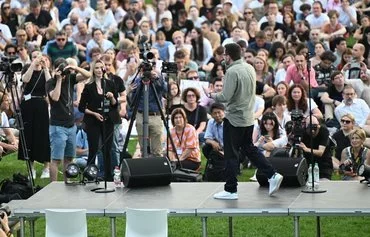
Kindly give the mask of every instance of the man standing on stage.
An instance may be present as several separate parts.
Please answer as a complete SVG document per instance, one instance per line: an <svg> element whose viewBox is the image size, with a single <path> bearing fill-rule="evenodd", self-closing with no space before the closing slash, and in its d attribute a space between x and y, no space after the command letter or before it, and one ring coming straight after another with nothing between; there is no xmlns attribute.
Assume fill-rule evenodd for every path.
<svg viewBox="0 0 370 237"><path fill-rule="evenodd" d="M213 197L217 199L238 199L237 188L237 178L239 162L239 152L240 148L244 155L248 155L249 160L251 160L256 167L264 171L269 179L269 194L270 196L278 190L283 179L283 176L275 172L272 166L253 144L252 140L252 136L254 124L254 112L253 114L255 100L256 78L256 74L254 68L250 65L244 62L241 58L241 49L239 45L233 43L225 45L225 54L224 59L227 66L227 70L225 75L223 91L219 93L210 93L209 96L219 102L226 103L226 115L224 121L224 151L226 166L226 183L222 192L216 193Z"/></svg>

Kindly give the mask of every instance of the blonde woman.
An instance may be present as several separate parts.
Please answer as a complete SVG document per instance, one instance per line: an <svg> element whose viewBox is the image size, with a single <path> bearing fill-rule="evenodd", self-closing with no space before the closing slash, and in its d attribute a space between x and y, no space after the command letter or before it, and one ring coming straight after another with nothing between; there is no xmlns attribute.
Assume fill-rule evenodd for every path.
<svg viewBox="0 0 370 237"><path fill-rule="evenodd" d="M350 135L351 146L347 147L342 151L341 156L341 163L340 168L344 175L342 180L360 180L363 178L357 175L357 171L359 166L364 163L370 166L370 154L369 149L364 146L364 143L366 139L366 134L364 130L360 128L356 128Z"/></svg>
<svg viewBox="0 0 370 237"><path fill-rule="evenodd" d="M94 160L98 152L99 144L100 140L103 144L102 150L106 160L111 160L110 149L111 151L113 137L108 135L113 134L114 123L111 117L111 111L117 108L117 101L114 82L105 78L104 77L104 72L105 66L102 60L97 60L91 64L91 73L92 75L89 81L86 85L81 95L81 99L79 105L79 111L85 114L83 120L86 126L87 139L89 144L89 149L88 164L94 163ZM105 171L109 171L105 176L108 180L112 180L112 174L110 167L105 167ZM99 165L103 163L99 161ZM100 170L103 167L99 166Z"/></svg>

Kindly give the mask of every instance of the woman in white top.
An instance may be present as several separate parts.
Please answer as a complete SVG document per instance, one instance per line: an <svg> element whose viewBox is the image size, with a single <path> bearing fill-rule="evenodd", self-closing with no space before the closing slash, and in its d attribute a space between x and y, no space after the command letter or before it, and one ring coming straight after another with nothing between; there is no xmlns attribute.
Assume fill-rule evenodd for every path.
<svg viewBox="0 0 370 237"><path fill-rule="evenodd" d="M203 37L202 32L200 28L193 28L190 33L192 49L192 60L193 60L200 66L204 65L205 64L210 60L213 55L212 47L210 41L207 39Z"/></svg>

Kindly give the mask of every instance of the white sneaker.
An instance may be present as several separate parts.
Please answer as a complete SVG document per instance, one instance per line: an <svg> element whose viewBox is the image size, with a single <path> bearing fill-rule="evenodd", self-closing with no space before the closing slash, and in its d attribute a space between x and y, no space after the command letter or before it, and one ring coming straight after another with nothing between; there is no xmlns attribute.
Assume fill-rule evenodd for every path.
<svg viewBox="0 0 370 237"><path fill-rule="evenodd" d="M271 196L279 190L281 183L283 179L283 176L278 173L276 173L267 181L270 183L269 186L269 195Z"/></svg>
<svg viewBox="0 0 370 237"><path fill-rule="evenodd" d="M41 179L50 178L50 174L49 169L45 169L47 168L43 169L42 173L40 177Z"/></svg>
<svg viewBox="0 0 370 237"><path fill-rule="evenodd" d="M234 200L238 199L238 194L236 193L231 193L226 191L222 191L220 192L215 194L212 196L216 199L232 200Z"/></svg>
<svg viewBox="0 0 370 237"><path fill-rule="evenodd" d="M257 169L256 169L253 176L249 179L250 181L257 182L258 181L256 177Z"/></svg>

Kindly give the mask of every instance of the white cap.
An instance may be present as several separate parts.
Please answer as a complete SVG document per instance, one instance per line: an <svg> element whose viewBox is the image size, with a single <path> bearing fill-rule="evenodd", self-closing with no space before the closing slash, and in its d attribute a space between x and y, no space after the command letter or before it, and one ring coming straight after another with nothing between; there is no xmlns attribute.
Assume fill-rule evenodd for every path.
<svg viewBox="0 0 370 237"><path fill-rule="evenodd" d="M223 4L223 5L228 4L233 5L232 1L230 0L225 0Z"/></svg>

